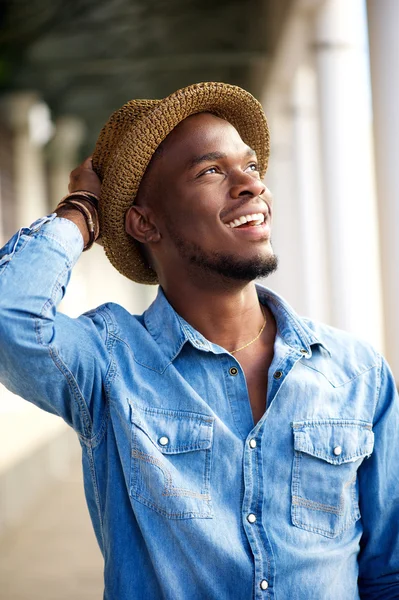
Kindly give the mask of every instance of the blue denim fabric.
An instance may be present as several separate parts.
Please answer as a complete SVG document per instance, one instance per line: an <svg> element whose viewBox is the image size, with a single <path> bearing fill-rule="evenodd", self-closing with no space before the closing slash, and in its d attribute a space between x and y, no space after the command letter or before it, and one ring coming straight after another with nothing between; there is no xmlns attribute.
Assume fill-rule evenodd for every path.
<svg viewBox="0 0 399 600"><path fill-rule="evenodd" d="M393 378L384 360L367 344L342 331L299 317L285 301L267 288L258 286L259 299L272 310L278 326L273 361L268 374L267 410L261 420L254 425L244 374L237 360L222 348L209 342L174 311L161 290L151 307L141 316L134 316L118 305L108 303L74 320L56 311L73 267L82 250L82 237L73 223L51 215L18 232L0 252L0 379L9 389L46 410L61 416L78 434L82 448L85 493L94 528L105 562L105 600L163 599L170 600L342 600L399 598L399 404Z"/></svg>

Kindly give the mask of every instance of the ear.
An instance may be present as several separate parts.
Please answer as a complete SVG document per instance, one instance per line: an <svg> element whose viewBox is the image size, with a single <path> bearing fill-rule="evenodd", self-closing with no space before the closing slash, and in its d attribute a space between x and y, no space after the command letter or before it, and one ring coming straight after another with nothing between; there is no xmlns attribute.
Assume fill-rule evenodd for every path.
<svg viewBox="0 0 399 600"><path fill-rule="evenodd" d="M141 243L156 243L161 239L161 235L151 217L151 213L148 208L143 206L133 205L127 210L125 218L125 229L128 234Z"/></svg>

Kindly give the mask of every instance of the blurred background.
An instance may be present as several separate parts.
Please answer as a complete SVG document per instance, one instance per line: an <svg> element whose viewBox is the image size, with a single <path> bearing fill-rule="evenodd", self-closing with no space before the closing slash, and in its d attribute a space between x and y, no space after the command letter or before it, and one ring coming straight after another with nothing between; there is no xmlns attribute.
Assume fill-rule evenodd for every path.
<svg viewBox="0 0 399 600"><path fill-rule="evenodd" d="M92 150L100 129L113 111L132 98L160 98L186 85L201 81L224 81L245 87L262 102L270 124L272 145L266 183L275 197L273 246L280 259L280 270L264 283L285 297L298 312L352 332L374 344L387 358L399 382L399 116L399 1L393 0L124 0L3 0L0 4L0 247L19 228L52 211L67 189L69 173ZM61 599L93 600L102 597L102 563L85 506L79 464L79 445L73 432L59 419L32 406L0 388L0 600ZM136 285L123 278L110 265L98 246L80 258L60 310L74 316L108 300L118 302L134 313L143 311L155 296L156 288Z"/></svg>

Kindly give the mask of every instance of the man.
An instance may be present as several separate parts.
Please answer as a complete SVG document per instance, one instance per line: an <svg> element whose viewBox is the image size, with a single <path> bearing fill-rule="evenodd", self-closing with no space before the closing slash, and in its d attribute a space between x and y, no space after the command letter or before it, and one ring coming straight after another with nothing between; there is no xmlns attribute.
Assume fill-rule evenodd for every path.
<svg viewBox="0 0 399 600"><path fill-rule="evenodd" d="M370 346L341 331L300 317L281 297L253 281L276 270L277 262L270 240L272 199L262 180L268 160L268 129L261 107L247 92L227 84L209 83L190 86L161 101L132 101L114 114L101 133L93 157L71 173L70 194L53 213L15 235L0 254L1 380L13 391L49 411L60 415L77 431L82 447L86 497L96 535L105 559L105 599L228 600L333 600L399 598L399 478L396 458L399 454L399 404L394 382L386 363ZM101 189L100 231L107 256L122 273L137 281L161 284L157 299L142 316L133 316L118 305L107 304L74 320L56 312L76 260L98 235L96 201Z"/></svg>

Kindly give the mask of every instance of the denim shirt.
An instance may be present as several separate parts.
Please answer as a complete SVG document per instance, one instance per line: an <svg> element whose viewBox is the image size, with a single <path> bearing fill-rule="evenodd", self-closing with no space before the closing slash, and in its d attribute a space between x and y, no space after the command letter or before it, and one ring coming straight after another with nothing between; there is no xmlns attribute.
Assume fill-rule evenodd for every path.
<svg viewBox="0 0 399 600"><path fill-rule="evenodd" d="M384 360L372 347L341 331L298 316L284 300L269 289L258 286L259 299L271 309L277 324L273 361L268 372L267 410L255 426L244 374L239 362L223 348L208 341L173 310L161 290L152 306L141 316L132 315L117 304L106 304L73 320L55 310L63 295L73 267L82 250L82 238L75 224L52 214L19 231L0 252L0 379L6 387L47 411L59 415L77 432L82 448L85 493L93 525L104 558L105 600L163 599L170 600L342 600L399 598L399 404L393 378Z"/></svg>

